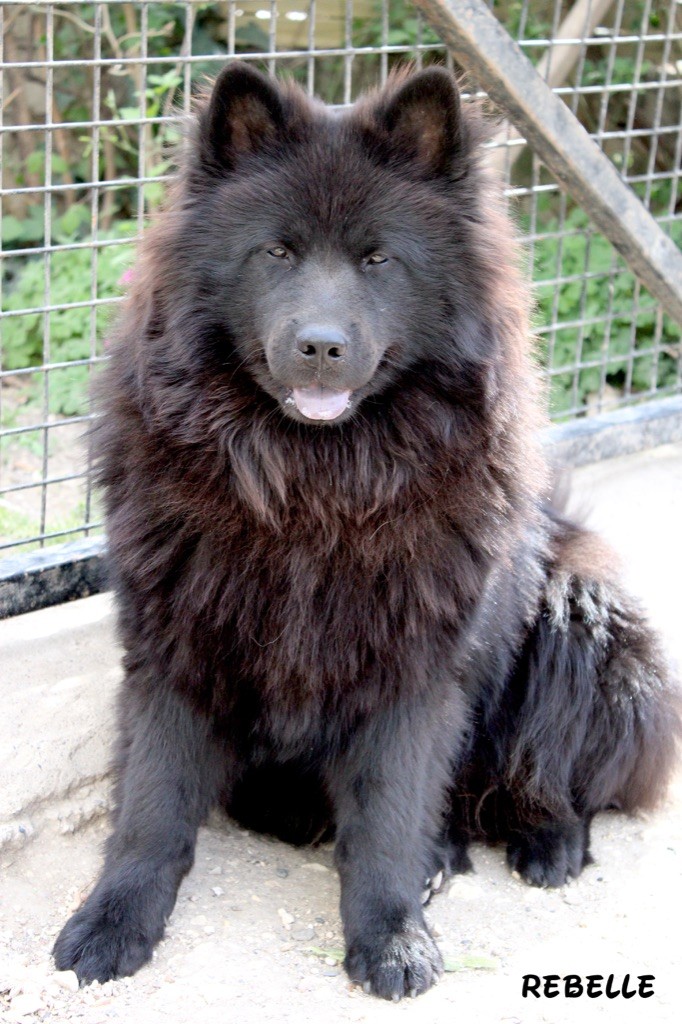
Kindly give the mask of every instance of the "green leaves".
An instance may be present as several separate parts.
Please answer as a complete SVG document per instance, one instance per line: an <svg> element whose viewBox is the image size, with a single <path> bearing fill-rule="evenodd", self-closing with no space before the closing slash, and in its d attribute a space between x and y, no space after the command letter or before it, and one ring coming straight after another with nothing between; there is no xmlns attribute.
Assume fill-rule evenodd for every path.
<svg viewBox="0 0 682 1024"><path fill-rule="evenodd" d="M121 276L132 261L133 247L128 243L96 249L80 248L24 258L7 291L4 306L7 311L17 311L43 305L65 305L88 302L92 297L92 276L96 269L96 298L114 298L122 293ZM112 307L83 305L75 308L65 308L46 313L28 313L7 318L3 324L3 368L12 370L37 366L46 361L56 363L84 360L102 352L102 338ZM62 368L51 372L49 382L50 412L68 415L84 414L87 404L87 365ZM109 238L135 234L136 226L134 222L121 222ZM73 228L83 217L83 207L73 207L62 219L71 214ZM44 349L45 317L48 317L49 352ZM46 286L46 272L49 267L49 290Z"/></svg>
<svg viewBox="0 0 682 1024"><path fill-rule="evenodd" d="M540 199L538 205L540 239L533 244L536 305L535 325L539 330L539 357L551 372L551 411L556 415L572 410L586 408L591 398L605 385L621 393L665 388L676 381L681 332L679 326L665 316L659 324L657 310L650 296L642 288L636 301L636 280L604 237L592 231L588 217L581 208L571 208L563 223L548 214L548 209ZM652 210L666 210L668 197L664 188L660 185L658 193L651 197ZM673 224L673 234L678 243L681 225Z"/></svg>

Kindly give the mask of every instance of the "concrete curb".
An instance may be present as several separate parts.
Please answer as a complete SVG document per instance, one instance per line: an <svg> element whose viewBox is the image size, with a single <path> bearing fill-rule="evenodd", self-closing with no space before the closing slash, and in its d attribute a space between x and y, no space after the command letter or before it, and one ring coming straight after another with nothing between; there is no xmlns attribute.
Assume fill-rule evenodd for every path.
<svg viewBox="0 0 682 1024"><path fill-rule="evenodd" d="M15 619L0 622L0 648L3 670L0 691L3 712L0 732L0 847L20 845L47 826L70 832L105 812L108 806L107 753L113 728L113 710L120 669L114 634L113 600L108 593L71 604L30 613Z"/></svg>

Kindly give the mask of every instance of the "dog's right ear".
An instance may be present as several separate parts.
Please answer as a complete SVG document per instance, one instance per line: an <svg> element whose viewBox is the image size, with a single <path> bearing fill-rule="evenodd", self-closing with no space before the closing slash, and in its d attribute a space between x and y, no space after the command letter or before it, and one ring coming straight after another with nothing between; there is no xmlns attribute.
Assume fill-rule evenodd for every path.
<svg viewBox="0 0 682 1024"><path fill-rule="evenodd" d="M276 143L284 125L284 111L280 92L273 81L246 63L233 62L223 69L216 79L208 105L200 115L199 128L199 140L202 162L206 168L217 172L234 169L240 159L271 147Z"/></svg>

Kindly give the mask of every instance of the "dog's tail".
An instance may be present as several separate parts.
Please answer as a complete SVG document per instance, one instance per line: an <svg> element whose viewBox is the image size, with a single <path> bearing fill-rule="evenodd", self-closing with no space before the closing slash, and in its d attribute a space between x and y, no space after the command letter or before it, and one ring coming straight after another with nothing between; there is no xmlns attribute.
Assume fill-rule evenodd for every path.
<svg viewBox="0 0 682 1024"><path fill-rule="evenodd" d="M597 536L552 512L553 543L541 609L525 647L524 656L514 684L518 709L507 765L506 785L527 808L569 819L573 814L589 815L612 806L627 811L654 807L662 798L676 762L682 730L680 694L657 638L636 602L625 593L614 575L609 547Z"/></svg>

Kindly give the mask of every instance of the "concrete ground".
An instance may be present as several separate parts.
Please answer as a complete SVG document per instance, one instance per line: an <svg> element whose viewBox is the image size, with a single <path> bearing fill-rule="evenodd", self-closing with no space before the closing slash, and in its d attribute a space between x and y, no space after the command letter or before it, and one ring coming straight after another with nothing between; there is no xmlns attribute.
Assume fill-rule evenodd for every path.
<svg viewBox="0 0 682 1024"><path fill-rule="evenodd" d="M18 1021L140 1022L268 1024L274 1022L474 1021L478 1024L607 1020L667 1022L680 1020L679 946L682 780L678 780L665 807L649 820L602 814L594 827L595 864L563 891L531 889L508 874L502 850L474 847L475 874L458 878L430 906L427 914L451 969L431 993L396 1005L381 1002L350 985L339 966L342 947L338 909L338 886L329 847L299 851L247 832L218 816L201 833L195 868L183 886L165 938L151 963L133 978L74 991L75 975L55 975L49 953L55 934L88 890L98 870L108 797L106 770L112 703L119 673L110 597L101 596L0 623L0 872L0 1020ZM574 474L574 502L609 539L622 557L624 574L665 636L670 652L682 665L682 444L583 468ZM625 976L654 975L652 997L521 998L522 976L529 974L614 975L619 989Z"/></svg>

